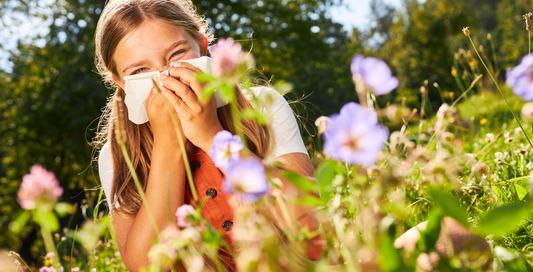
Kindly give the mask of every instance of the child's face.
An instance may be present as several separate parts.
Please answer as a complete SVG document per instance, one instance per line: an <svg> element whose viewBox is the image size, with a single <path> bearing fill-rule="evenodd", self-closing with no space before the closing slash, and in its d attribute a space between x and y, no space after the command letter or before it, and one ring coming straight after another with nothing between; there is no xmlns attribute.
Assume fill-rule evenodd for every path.
<svg viewBox="0 0 533 272"><path fill-rule="evenodd" d="M162 20L147 20L142 23L140 27L125 36L118 44L113 57L117 70L120 83L124 84L123 77L146 72L161 71L168 69L170 63L182 59L191 59L201 57L201 52L199 43L190 36L186 31L181 28Z"/></svg>

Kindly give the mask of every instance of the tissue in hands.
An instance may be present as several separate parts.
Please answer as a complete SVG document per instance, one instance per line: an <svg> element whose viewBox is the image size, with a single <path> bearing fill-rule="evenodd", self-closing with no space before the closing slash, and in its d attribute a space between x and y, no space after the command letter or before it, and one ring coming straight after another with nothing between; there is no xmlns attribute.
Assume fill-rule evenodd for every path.
<svg viewBox="0 0 533 272"><path fill-rule="evenodd" d="M154 86L153 79L156 82L160 82L160 75L163 74L169 75L168 74L168 70L162 72L157 71L124 77L125 83L125 103L128 109L128 117L134 124L142 124L148 122L148 116L146 110L145 104L150 94L151 90ZM204 56L196 59L178 60L181 62L186 62L196 67L205 73L211 73L211 64L212 58ZM215 96L217 108L228 104L224 100L223 102L215 91Z"/></svg>

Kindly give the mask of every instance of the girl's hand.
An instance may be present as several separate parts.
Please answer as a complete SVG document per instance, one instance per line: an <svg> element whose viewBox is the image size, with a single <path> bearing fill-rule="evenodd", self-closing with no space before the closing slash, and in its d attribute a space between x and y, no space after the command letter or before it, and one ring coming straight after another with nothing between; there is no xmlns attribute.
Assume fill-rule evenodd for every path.
<svg viewBox="0 0 533 272"><path fill-rule="evenodd" d="M196 74L202 71L188 63L183 62L175 62L173 67L169 71L169 76L161 75L161 81L164 85L164 89L163 93L170 102L178 114L186 137L191 143L207 152L211 147L213 138L219 131L223 130L217 115L217 110L216 101L213 95L208 101L201 103L198 99L201 95L203 91L203 84L196 80Z"/></svg>
<svg viewBox="0 0 533 272"><path fill-rule="evenodd" d="M164 100L165 98L159 94L156 88L154 86L146 102L146 108L149 121L154 138L154 144L162 144L168 147L170 145L178 145L178 138L170 115ZM182 139L186 145L187 139L183 133L183 129L178 114L170 104L172 112L177 122L182 135Z"/></svg>

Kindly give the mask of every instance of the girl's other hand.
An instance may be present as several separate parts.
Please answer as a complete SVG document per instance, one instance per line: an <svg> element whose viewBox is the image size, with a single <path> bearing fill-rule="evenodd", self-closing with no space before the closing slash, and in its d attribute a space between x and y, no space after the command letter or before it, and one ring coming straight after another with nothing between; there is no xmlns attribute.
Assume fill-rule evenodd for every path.
<svg viewBox="0 0 533 272"><path fill-rule="evenodd" d="M171 117L165 104L164 97L158 93L157 89L154 86L146 102L146 108L149 121L154 137L154 144L162 144L166 146L171 145L178 145L178 139ZM170 104L172 112L178 124L185 145L187 142L187 138L185 137L179 116L174 108ZM163 91L164 93L169 91Z"/></svg>
<svg viewBox="0 0 533 272"><path fill-rule="evenodd" d="M218 119L216 101L213 96L202 104L198 99L201 95L203 91L203 84L196 80L196 74L203 72L189 63L176 62L173 67L169 69L169 76L161 76L161 81L166 89L163 93L170 102L178 114L186 137L191 143L207 152L211 147L213 137L223 128Z"/></svg>

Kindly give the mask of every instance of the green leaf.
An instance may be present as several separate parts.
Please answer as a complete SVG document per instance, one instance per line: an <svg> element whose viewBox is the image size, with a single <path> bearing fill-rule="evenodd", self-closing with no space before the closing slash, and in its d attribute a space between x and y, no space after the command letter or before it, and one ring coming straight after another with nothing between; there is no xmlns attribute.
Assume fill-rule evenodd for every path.
<svg viewBox="0 0 533 272"><path fill-rule="evenodd" d="M212 81L216 79L212 74L208 73L199 73L198 75L197 73L196 79L201 82L208 82Z"/></svg>
<svg viewBox="0 0 533 272"><path fill-rule="evenodd" d="M218 82L211 82L206 85L205 85L202 93L200 97L200 102L204 102L208 100L211 96L213 96L216 90L216 88L220 87L220 83Z"/></svg>
<svg viewBox="0 0 533 272"><path fill-rule="evenodd" d="M31 212L26 210L24 210L20 213L19 213L15 220L11 223L9 227L12 232L16 234L19 233L26 224L31 215Z"/></svg>
<svg viewBox="0 0 533 272"><path fill-rule="evenodd" d="M57 212L60 217L64 217L67 214L71 214L75 212L75 210L74 206L68 203L67 203L61 202L63 203L57 203L55 207L55 211Z"/></svg>
<svg viewBox="0 0 533 272"><path fill-rule="evenodd" d="M218 90L218 94L220 97L222 99L226 101L232 102L235 98L235 94L233 86L231 86L225 83L225 84L220 85L219 89Z"/></svg>
<svg viewBox="0 0 533 272"><path fill-rule="evenodd" d="M321 164L316 173L316 177L317 183L322 193L329 192L333 191L332 190L331 185L333 180L335 176L335 171L334 171L337 165L336 161L328 160Z"/></svg>
<svg viewBox="0 0 533 272"><path fill-rule="evenodd" d="M252 119L256 121L259 125L264 125L266 124L266 120L265 116L260 113L254 109L252 108L242 111L242 114L243 118L252 120Z"/></svg>
<svg viewBox="0 0 533 272"><path fill-rule="evenodd" d="M445 215L447 215L455 219L465 226L469 226L465 209L459 205L458 201L450 195L435 188L431 188L427 191L435 203L441 208Z"/></svg>
<svg viewBox="0 0 533 272"><path fill-rule="evenodd" d="M429 215L429 219L425 230L419 232L421 236L417 244L418 248L423 252L428 252L434 249L436 243L440 234L441 224L442 218L443 220L444 215L443 211L439 208L432 210Z"/></svg>
<svg viewBox="0 0 533 272"><path fill-rule="evenodd" d="M312 207L320 206L322 203L320 199L314 196L310 195L306 195L301 198L292 200L292 203L303 206Z"/></svg>
<svg viewBox="0 0 533 272"><path fill-rule="evenodd" d="M479 232L484 235L494 234L492 235L501 234L510 232L518 228L522 221L529 216L529 210L527 204L523 203L517 203L495 208L487 213L480 221L478 227Z"/></svg>
<svg viewBox="0 0 533 272"><path fill-rule="evenodd" d="M288 171L283 171L282 173L282 177L283 177L294 184L301 190L305 191L312 192L316 191L317 188L315 184L311 183L311 181L299 175L294 172Z"/></svg>
<svg viewBox="0 0 533 272"><path fill-rule="evenodd" d="M402 265L402 261L400 253L400 250L394 247L394 240L389 237L391 236L386 235L382 235L380 242L380 252L379 256L380 262L380 266L382 269L382 271L401 271Z"/></svg>
<svg viewBox="0 0 533 272"><path fill-rule="evenodd" d="M515 183L511 185L510 188L513 192L513 193L516 197L517 201L521 201L527 196L528 192L524 187L519 184Z"/></svg>

